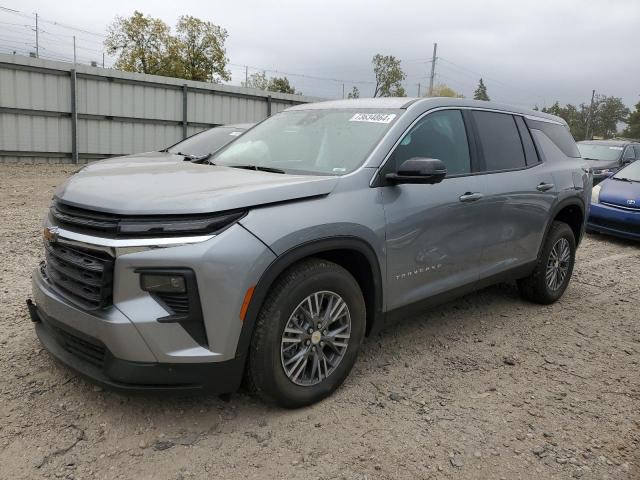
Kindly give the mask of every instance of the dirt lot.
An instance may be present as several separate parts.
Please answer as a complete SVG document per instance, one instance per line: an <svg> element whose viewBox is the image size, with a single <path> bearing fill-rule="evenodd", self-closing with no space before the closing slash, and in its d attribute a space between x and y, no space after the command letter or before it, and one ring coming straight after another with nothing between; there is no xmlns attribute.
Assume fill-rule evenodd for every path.
<svg viewBox="0 0 640 480"><path fill-rule="evenodd" d="M38 343L23 303L30 295L30 272L41 258L40 222L54 189L75 167L63 166L0 166L0 201L3 208L0 233L0 251L4 252L0 272L0 478L107 478L181 479L198 478L243 479L294 478L317 479L530 478L639 479L640 467L640 245L599 236L588 236L580 248L575 275L562 301L546 308L522 302L511 284L490 288L406 321L367 341L351 377L333 397L313 407L291 412L269 407L239 393L226 402L214 396L175 398L160 396L122 396L93 387L53 361Z"/></svg>

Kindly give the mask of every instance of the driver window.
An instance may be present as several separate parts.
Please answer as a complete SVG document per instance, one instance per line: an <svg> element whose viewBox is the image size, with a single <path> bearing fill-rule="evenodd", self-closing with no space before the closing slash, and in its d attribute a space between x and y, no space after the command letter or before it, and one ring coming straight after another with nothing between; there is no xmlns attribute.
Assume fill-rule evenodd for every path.
<svg viewBox="0 0 640 480"><path fill-rule="evenodd" d="M633 146L629 145L630 146L627 146L623 156L623 161L633 161L637 158L636 157L634 153Z"/></svg>
<svg viewBox="0 0 640 480"><path fill-rule="evenodd" d="M412 158L432 158L441 160L447 168L447 176L471 173L471 165L468 142L462 114L459 110L442 110L427 115L422 119L408 132L394 151L390 158L391 165L396 169L405 161Z"/></svg>

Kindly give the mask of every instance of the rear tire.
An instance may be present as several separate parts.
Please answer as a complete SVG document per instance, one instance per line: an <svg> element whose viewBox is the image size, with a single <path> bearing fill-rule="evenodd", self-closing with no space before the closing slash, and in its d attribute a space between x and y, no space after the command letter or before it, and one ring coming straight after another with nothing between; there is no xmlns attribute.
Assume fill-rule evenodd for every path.
<svg viewBox="0 0 640 480"><path fill-rule="evenodd" d="M571 277L575 261L576 243L573 232L567 224L560 222L553 222L545 240L541 254L531 275L517 281L518 288L523 297L533 302L541 304L550 304L558 300L563 294L567 287Z"/></svg>
<svg viewBox="0 0 640 480"><path fill-rule="evenodd" d="M366 311L364 299L358 284L351 274L341 266L325 260L312 258L296 264L283 273L271 288L258 316L250 348L246 380L249 390L264 400L288 408L296 408L317 402L328 396L339 387L352 369L365 333Z"/></svg>

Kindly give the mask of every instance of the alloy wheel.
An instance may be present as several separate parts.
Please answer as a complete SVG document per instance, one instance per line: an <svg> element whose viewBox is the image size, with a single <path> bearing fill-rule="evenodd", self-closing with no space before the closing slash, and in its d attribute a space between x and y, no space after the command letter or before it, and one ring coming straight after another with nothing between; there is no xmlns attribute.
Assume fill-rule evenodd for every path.
<svg viewBox="0 0 640 480"><path fill-rule="evenodd" d="M560 238L553 246L550 253L545 274L546 282L547 285L550 290L555 291L562 287L567 276L569 269L571 258L571 249L568 240L565 238Z"/></svg>
<svg viewBox="0 0 640 480"><path fill-rule="evenodd" d="M334 372L346 353L351 332L351 319L348 305L339 294L329 291L319 291L311 294L301 301L290 316L283 331L281 342L281 361L285 374L293 383L303 386L313 386L321 382Z"/></svg>

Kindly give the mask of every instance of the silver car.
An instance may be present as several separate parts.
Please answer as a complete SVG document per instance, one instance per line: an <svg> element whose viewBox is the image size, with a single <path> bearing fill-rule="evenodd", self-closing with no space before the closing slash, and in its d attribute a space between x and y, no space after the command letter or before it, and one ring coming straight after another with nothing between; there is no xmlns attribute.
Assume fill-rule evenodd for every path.
<svg viewBox="0 0 640 480"><path fill-rule="evenodd" d="M233 392L243 383L261 398L289 408L310 404L330 395L349 375L363 340L391 322L451 298L497 282L515 280L526 299L545 304L559 300L568 285L587 215L592 180L563 119L543 113L468 99L424 99L390 98L337 101L295 106L264 121L198 164L170 151L102 161L86 167L58 188L44 224L45 261L33 272L33 301L27 301L40 341L54 357L95 382L119 390L206 389L215 392Z"/></svg>

